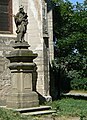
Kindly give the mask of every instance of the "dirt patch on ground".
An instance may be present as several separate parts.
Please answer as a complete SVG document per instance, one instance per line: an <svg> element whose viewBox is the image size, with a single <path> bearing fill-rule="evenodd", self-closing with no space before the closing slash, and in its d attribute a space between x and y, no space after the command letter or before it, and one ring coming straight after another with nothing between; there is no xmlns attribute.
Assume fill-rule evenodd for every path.
<svg viewBox="0 0 87 120"><path fill-rule="evenodd" d="M46 116L41 116L36 119L39 120L80 120L80 118L78 117L72 117L60 116L62 117L58 116L60 117L56 116L48 115Z"/></svg>

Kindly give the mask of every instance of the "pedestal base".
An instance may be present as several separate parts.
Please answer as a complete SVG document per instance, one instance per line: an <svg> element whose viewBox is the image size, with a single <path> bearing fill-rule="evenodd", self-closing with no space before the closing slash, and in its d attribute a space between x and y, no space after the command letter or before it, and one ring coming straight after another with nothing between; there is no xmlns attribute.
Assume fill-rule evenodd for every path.
<svg viewBox="0 0 87 120"><path fill-rule="evenodd" d="M34 52L28 49L29 46L27 42L23 42L21 43L17 42L16 44L15 42L14 49L15 47L14 51L10 52L11 53L7 56L7 59L11 60L10 61L9 68L11 71L11 85L12 89L7 96L7 107L10 108L25 108L34 107L39 105L38 95L37 93L33 91L33 81L34 81L33 77L33 73L37 72L36 71L36 65L33 61L37 56L37 54L33 53Z"/></svg>
<svg viewBox="0 0 87 120"><path fill-rule="evenodd" d="M10 108L26 108L39 106L39 102L37 93L36 93L32 91L26 94L27 93L14 93L8 94L7 99L7 107Z"/></svg>

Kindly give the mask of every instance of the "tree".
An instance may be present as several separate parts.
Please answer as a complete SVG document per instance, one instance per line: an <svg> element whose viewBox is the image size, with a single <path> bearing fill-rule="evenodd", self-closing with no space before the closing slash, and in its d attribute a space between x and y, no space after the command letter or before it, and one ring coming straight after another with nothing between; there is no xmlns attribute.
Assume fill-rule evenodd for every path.
<svg viewBox="0 0 87 120"><path fill-rule="evenodd" d="M81 4L77 2L76 5L73 5L70 1L66 0L64 3L64 1L60 2L57 0L55 1L58 2L58 6L55 7L53 11L54 31L54 35L55 53L55 59L53 62L53 69L56 68L56 71L59 73L58 71L60 70L62 71L59 76L63 76L59 78L62 84L61 86L62 86L64 82L65 85L65 81L67 81L71 84L75 84L71 81L77 81L75 80L82 81L84 78L87 82L87 3L85 0L83 4ZM65 88L63 87L64 88L60 87L65 90L66 89L66 85ZM74 88L73 85L71 85L72 89ZM84 85L83 86L82 90L83 88L84 90ZM86 89L87 89L87 85L85 88Z"/></svg>

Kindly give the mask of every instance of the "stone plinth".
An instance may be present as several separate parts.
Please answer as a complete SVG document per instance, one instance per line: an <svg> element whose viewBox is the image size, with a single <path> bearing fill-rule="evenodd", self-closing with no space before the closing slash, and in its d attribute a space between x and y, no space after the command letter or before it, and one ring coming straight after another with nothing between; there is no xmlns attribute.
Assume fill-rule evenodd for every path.
<svg viewBox="0 0 87 120"><path fill-rule="evenodd" d="M37 106L39 105L38 96L36 92L34 91L33 90L33 84L32 86L33 80L33 72L36 72L36 65L33 61L37 56L37 54L35 54L27 48L29 47L29 46L27 42L23 42L23 43L18 42L16 43L15 43L13 47L14 47L14 51L13 51L7 56L7 59L11 60L10 61L10 62L9 66L8 66L11 71L11 75L12 81L11 85L12 89L7 96L7 107L12 108L27 108Z"/></svg>

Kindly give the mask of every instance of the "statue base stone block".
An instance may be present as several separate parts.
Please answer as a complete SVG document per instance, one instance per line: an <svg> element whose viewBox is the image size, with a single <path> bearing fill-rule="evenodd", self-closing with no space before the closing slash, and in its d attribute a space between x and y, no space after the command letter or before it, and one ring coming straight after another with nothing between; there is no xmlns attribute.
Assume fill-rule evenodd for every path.
<svg viewBox="0 0 87 120"><path fill-rule="evenodd" d="M33 73L37 72L36 71L36 65L33 61L37 56L37 54L35 54L27 48L29 47L29 46L27 42L25 43L26 42L22 43L18 42L12 47L14 47L14 51L12 51L8 56L7 54L7 59L11 60L10 61L10 62L9 66L8 66L11 71L11 88L12 88L10 92L7 95L7 107L10 108L24 108L35 107L39 105L38 94L34 91L33 90L33 84L35 79L32 78L34 78Z"/></svg>
<svg viewBox="0 0 87 120"><path fill-rule="evenodd" d="M36 93L37 92L28 92L30 93L25 94L27 93L14 93L8 94L7 103L7 108L18 108L16 109L20 108L24 108L37 107L39 105L38 96Z"/></svg>

